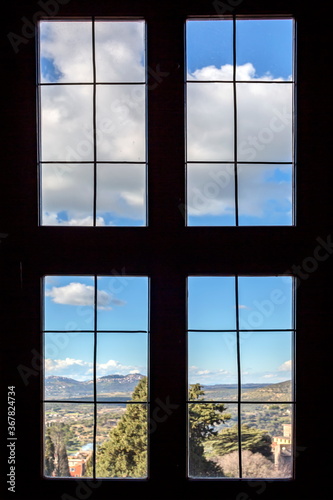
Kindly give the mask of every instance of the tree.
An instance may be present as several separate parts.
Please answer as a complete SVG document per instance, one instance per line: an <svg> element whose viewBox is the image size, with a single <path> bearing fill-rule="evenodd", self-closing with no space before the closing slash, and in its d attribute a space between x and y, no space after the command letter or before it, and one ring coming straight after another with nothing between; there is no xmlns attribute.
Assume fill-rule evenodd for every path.
<svg viewBox="0 0 333 500"><path fill-rule="evenodd" d="M66 445L68 441L72 434L69 426L63 423L55 423L47 428L47 435L50 439L53 444L54 450L54 469L53 474L57 477L68 477L70 476L68 460ZM50 446L50 441L48 441L48 445ZM47 456L50 458L50 455Z"/></svg>
<svg viewBox="0 0 333 500"><path fill-rule="evenodd" d="M204 444L218 434L214 427L231 418L231 415L225 413L226 408L224 404L218 403L204 403L204 393L201 384L197 383L190 386L189 397L191 401L195 400L199 402L189 404L189 473L191 477L220 477L224 475L222 470L215 462L206 459L204 451Z"/></svg>
<svg viewBox="0 0 333 500"><path fill-rule="evenodd" d="M45 443L44 470L44 474L47 476L52 476L55 468L55 448L49 433L47 433L45 439Z"/></svg>
<svg viewBox="0 0 333 500"><path fill-rule="evenodd" d="M147 409L145 404L133 404L129 403L117 426L109 432L109 440L99 447L96 453L96 475L100 477L133 477L138 478L147 476L147 435L148 425ZM143 377L139 382L133 392L132 397L132 401L147 401L147 378ZM93 471L92 459L89 459L87 466L86 476L91 476Z"/></svg>
<svg viewBox="0 0 333 500"><path fill-rule="evenodd" d="M272 442L271 437L265 430L258 429L244 424L241 427L241 436L242 450L248 450L254 453L259 453L269 459L273 459L271 446ZM211 447L212 451L212 455L221 456L231 453L238 450L238 426L236 425L232 427L224 429L220 432L218 434L214 440Z"/></svg>
<svg viewBox="0 0 333 500"><path fill-rule="evenodd" d="M242 450L242 477L253 478L263 478L284 477L274 466L272 462L260 453L253 453L249 450ZM223 469L227 477L239 477L239 458L238 451L234 451L217 458L217 462Z"/></svg>

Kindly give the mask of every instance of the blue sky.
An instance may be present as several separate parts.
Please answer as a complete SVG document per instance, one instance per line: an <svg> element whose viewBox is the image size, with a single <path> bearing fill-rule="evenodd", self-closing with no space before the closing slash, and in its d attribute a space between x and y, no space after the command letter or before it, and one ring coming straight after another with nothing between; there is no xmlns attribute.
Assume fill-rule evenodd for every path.
<svg viewBox="0 0 333 500"><path fill-rule="evenodd" d="M237 383L237 345L236 328L239 323L242 383L273 383L291 379L292 373L293 316L292 305L292 279L288 277L248 277L242 276L238 278L238 315L235 294L237 280L233 277L188 277L188 313L189 383L199 382L204 384ZM137 373L147 374L149 345L149 279L144 277L112 276L97 278L97 375ZM94 278L78 276L47 276L44 285L45 337L44 349L46 376L56 375L83 380L91 380L93 375L94 315Z"/></svg>

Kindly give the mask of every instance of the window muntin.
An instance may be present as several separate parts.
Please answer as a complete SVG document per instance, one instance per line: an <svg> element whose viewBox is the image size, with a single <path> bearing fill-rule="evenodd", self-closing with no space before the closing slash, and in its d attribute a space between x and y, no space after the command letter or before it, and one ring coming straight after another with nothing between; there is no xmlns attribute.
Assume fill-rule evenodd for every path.
<svg viewBox="0 0 333 500"><path fill-rule="evenodd" d="M222 478L289 478L293 476L293 429L295 401L294 397L295 341L293 283L292 277L260 276L227 276L190 276L188 280L188 375L189 391L188 412L189 434L189 477Z"/></svg>
<svg viewBox="0 0 333 500"><path fill-rule="evenodd" d="M40 144L39 159L40 191L40 221L41 225L90 226L146 226L147 201L146 184L146 73L145 50L145 21L109 21L96 19L88 21L56 21L47 20L39 22L39 79L38 83Z"/></svg>
<svg viewBox="0 0 333 500"><path fill-rule="evenodd" d="M256 20L236 18L232 20L188 20L186 24L186 156L187 200L187 226L275 226L292 225L294 221L294 206L293 95L294 89L293 66L293 21L289 19L264 19Z"/></svg>
<svg viewBox="0 0 333 500"><path fill-rule="evenodd" d="M81 461L80 477L125 477L142 478L148 475L147 449L148 437L148 414L149 398L148 394L149 294L149 283L146 277L122 276L121 284L112 276L45 276L44 281L44 322L43 333L44 355L44 476L49 477L71 477L70 466L76 460ZM136 425L136 446L140 445L140 460L128 467L127 474L113 464L106 468L103 447L111 446L110 441L116 432L121 442L126 442L129 457L131 441L123 425L117 426L126 417Z"/></svg>

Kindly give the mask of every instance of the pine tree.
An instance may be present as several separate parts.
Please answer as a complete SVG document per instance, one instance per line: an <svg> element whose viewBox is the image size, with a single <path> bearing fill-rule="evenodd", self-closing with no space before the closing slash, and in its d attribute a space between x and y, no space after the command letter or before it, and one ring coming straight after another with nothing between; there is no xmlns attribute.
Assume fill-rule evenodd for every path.
<svg viewBox="0 0 333 500"><path fill-rule="evenodd" d="M71 433L69 426L63 423L57 423L52 425L48 428L48 432L49 436L52 441L54 448L54 475L57 477L68 477L70 476L68 460L66 445Z"/></svg>
<svg viewBox="0 0 333 500"><path fill-rule="evenodd" d="M197 383L190 386L189 397L190 401L197 400L198 402L189 404L189 424L190 428L189 437L189 473L191 477L220 477L224 475L222 469L216 464L205 457L204 450L204 445L206 441L212 439L218 432L214 430L215 426L231 418L231 415L225 413L226 408L224 404L218 403L209 403L199 402L204 400L204 392L201 385Z"/></svg>
<svg viewBox="0 0 333 500"><path fill-rule="evenodd" d="M259 453L269 459L272 459L272 451L271 447L272 441L270 435L264 430L259 429L243 424L241 427L241 436L242 450L248 450L254 453ZM212 455L221 456L238 450L238 426L236 425L230 428L223 429L214 440L212 444Z"/></svg>
<svg viewBox="0 0 333 500"><path fill-rule="evenodd" d="M55 448L47 428L47 433L45 437L45 441L44 470L44 474L47 476L52 476L54 471L55 465Z"/></svg>
<svg viewBox="0 0 333 500"><path fill-rule="evenodd" d="M111 430L109 440L99 447L96 454L96 475L99 477L129 477L138 478L147 476L147 434L148 424L147 408L145 404L135 403L129 403L124 414L115 428ZM147 378L143 377L139 382L133 392L132 397L132 401L147 401ZM86 475L91 477L93 470L91 458L87 465Z"/></svg>

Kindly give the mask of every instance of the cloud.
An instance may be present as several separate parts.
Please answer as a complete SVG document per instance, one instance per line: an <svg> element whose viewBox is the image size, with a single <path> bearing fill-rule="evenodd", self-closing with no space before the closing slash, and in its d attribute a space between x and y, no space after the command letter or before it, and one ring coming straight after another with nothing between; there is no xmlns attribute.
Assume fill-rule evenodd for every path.
<svg viewBox="0 0 333 500"><path fill-rule="evenodd" d="M93 364L94 363L68 357L64 359L45 359L45 371L47 377L53 375L62 376L82 381L85 380L92 380L93 376ZM144 373L147 368L139 366L125 365L116 360L109 360L105 363L97 363L96 367L97 377L100 377L113 374L118 374L125 375L129 373Z"/></svg>
<svg viewBox="0 0 333 500"><path fill-rule="evenodd" d="M45 292L45 295L52 298L53 302L58 304L80 306L93 306L95 301L95 290L94 286L82 284L82 283L73 282L67 285L59 287L53 287ZM97 305L98 309L111 310L113 304L118 306L126 304L125 303L113 297L112 294L102 290L97 290Z"/></svg>
<svg viewBox="0 0 333 500"><path fill-rule="evenodd" d="M289 361L286 361L278 367L278 371L286 371L291 372L292 368L292 360L287 360Z"/></svg>
<svg viewBox="0 0 333 500"><path fill-rule="evenodd" d="M44 82L56 81L64 85L48 85L43 87L41 96L42 108L42 161L71 161L92 163L42 165L42 202L43 224L58 225L92 225L94 161L92 91L91 85L65 85L70 81L88 83L92 82L91 29L90 23L64 23L44 22L42 26L42 56L46 62ZM239 215L263 218L268 211L278 218L280 213L290 217L291 207L291 176L290 167L263 165L258 162L289 162L292 157L292 85L268 74L261 76L259 84L254 65L250 62L237 67L238 80L254 83L237 83L237 128ZM234 129L233 86L228 82L232 77L233 70L231 64L219 67L205 66L190 74L187 95L187 160L200 163L188 165L188 212L190 216L230 215L235 213L234 194ZM140 85L97 85L96 118L97 162L118 161L145 162L145 91ZM129 219L135 224L145 223L146 173L144 164L97 164L97 225L116 225ZM97 76L100 82L142 81L144 72L143 23L123 22L116 23L96 22ZM206 162L211 160L231 163L213 165ZM242 161L257 162L250 165L241 165ZM217 78L224 83L212 83ZM194 83L203 79L206 83Z"/></svg>

